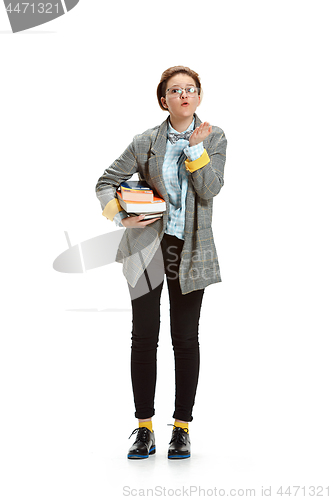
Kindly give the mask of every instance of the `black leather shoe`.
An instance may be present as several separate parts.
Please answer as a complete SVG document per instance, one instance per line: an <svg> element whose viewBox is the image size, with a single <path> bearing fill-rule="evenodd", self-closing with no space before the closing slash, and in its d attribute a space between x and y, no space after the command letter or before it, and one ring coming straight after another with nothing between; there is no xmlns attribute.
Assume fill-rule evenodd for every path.
<svg viewBox="0 0 333 500"><path fill-rule="evenodd" d="M173 429L172 436L171 440L169 444L168 455L168 459L183 459L191 457L191 445L189 435L187 431L180 427L174 427Z"/></svg>
<svg viewBox="0 0 333 500"><path fill-rule="evenodd" d="M144 427L140 427L135 429L129 437L130 438L133 434L137 433L136 439L133 444L129 450L127 457L130 459L140 459L147 458L156 452L154 432L151 432L148 428Z"/></svg>

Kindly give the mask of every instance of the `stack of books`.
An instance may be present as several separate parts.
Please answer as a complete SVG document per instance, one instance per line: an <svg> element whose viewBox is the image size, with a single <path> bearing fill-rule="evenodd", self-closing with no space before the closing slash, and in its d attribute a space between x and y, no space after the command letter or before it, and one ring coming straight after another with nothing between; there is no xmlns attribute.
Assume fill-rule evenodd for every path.
<svg viewBox="0 0 333 500"><path fill-rule="evenodd" d="M130 215L136 215L145 214L145 219L149 219L158 217L162 217L163 213L166 209L166 204L164 200L156 195L147 183L143 181L126 181L122 183L117 191L117 198L122 208Z"/></svg>

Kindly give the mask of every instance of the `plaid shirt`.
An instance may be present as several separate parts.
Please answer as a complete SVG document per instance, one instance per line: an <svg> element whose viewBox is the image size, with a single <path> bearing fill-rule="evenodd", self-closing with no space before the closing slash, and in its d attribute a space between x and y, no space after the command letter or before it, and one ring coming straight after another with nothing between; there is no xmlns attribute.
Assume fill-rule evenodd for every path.
<svg viewBox="0 0 333 500"><path fill-rule="evenodd" d="M188 184L188 179L189 173L185 168L184 162L187 158L192 161L197 159L204 153L203 142L191 147L188 140L183 139L179 139L176 143L172 144L168 139L166 146L166 153L164 159L162 171L166 190L168 192L170 204L168 221L165 232L184 240L185 214L185 207ZM118 226L122 226L120 220L128 215L124 210L115 215L114 220ZM178 133L171 125L169 119L168 134L172 132L176 134ZM194 130L194 118L192 122L186 131Z"/></svg>

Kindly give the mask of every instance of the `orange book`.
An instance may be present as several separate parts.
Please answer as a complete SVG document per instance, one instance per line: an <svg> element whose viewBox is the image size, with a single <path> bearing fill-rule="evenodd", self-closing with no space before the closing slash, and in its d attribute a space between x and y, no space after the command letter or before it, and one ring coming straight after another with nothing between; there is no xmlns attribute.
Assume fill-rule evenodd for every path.
<svg viewBox="0 0 333 500"><path fill-rule="evenodd" d="M125 181L121 183L120 188L123 200L126 201L144 201L153 202L153 191L148 184L144 181Z"/></svg>
<svg viewBox="0 0 333 500"><path fill-rule="evenodd" d="M125 201L120 190L117 190L117 196L118 200L122 208L127 212L142 214L145 213L164 212L166 209L166 204L164 200L154 194L152 202L144 201Z"/></svg>

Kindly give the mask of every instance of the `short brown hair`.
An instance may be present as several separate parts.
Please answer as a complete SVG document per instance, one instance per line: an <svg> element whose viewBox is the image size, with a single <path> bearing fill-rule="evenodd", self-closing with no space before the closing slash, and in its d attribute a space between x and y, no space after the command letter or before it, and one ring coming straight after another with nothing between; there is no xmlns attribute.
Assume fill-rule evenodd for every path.
<svg viewBox="0 0 333 500"><path fill-rule="evenodd" d="M165 97L166 93L166 89L167 81L173 76L180 73L186 74L190 76L194 80L196 84L199 89L199 96L201 92L201 85L199 75L188 67L180 66L175 66L168 69L163 72L161 77L160 82L157 88L157 96L159 105L162 110L166 111L167 109L163 107L161 101L161 97Z"/></svg>

